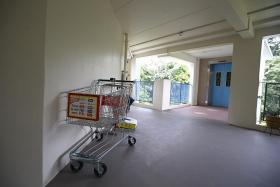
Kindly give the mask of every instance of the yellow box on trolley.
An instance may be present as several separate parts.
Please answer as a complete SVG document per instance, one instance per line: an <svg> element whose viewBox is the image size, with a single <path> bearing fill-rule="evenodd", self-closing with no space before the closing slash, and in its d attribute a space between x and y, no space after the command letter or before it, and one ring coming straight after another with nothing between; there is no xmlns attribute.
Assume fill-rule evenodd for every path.
<svg viewBox="0 0 280 187"><path fill-rule="evenodd" d="M127 117L126 117L124 121L123 121L118 124L117 125L118 128L132 129L136 129L137 125L137 120L133 118Z"/></svg>

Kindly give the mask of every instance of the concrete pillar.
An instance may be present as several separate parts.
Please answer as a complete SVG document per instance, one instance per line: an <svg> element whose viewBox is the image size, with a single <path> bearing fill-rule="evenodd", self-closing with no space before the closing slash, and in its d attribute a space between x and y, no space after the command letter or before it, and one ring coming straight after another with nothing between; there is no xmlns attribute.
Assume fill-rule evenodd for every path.
<svg viewBox="0 0 280 187"><path fill-rule="evenodd" d="M170 95L171 81L166 79L162 79L158 80L155 80L154 85L153 103L155 109L162 111L163 110L169 109L170 103Z"/></svg>
<svg viewBox="0 0 280 187"><path fill-rule="evenodd" d="M169 109L170 105L170 94L171 84L171 80L164 79L160 81L162 81L163 88L162 86L162 101L161 110L164 110Z"/></svg>
<svg viewBox="0 0 280 187"><path fill-rule="evenodd" d="M163 80L155 80L154 82L153 97L153 103L154 109L161 110L162 110L162 106L163 94Z"/></svg>

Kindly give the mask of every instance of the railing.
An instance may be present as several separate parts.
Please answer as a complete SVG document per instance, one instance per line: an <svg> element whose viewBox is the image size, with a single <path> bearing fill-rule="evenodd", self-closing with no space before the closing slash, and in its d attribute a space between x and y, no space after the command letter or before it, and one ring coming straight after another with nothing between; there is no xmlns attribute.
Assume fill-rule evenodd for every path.
<svg viewBox="0 0 280 187"><path fill-rule="evenodd" d="M135 84L135 90L134 88L135 94L135 100L141 103L153 103L153 98L154 82L152 81L136 81Z"/></svg>
<svg viewBox="0 0 280 187"><path fill-rule="evenodd" d="M260 83L262 87L262 96L260 97L261 101L261 119L264 121L267 115L268 116L279 116L280 114L280 83Z"/></svg>
<svg viewBox="0 0 280 187"><path fill-rule="evenodd" d="M170 95L170 104L187 104L189 103L189 99L190 87L192 85L188 84L175 82L171 82Z"/></svg>

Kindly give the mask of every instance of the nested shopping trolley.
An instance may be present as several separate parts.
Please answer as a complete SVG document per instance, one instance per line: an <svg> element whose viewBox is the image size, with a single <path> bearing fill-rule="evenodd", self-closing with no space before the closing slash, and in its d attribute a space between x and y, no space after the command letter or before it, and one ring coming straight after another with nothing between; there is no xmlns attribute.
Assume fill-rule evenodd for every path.
<svg viewBox="0 0 280 187"><path fill-rule="evenodd" d="M97 177L101 177L107 172L107 166L102 161L103 157L106 155L119 144L125 140L127 140L129 145L133 146L136 142L136 138L131 135L131 129L121 128L117 125L125 119L130 102L130 95L132 91L134 83L133 81L126 81L111 79L108 80L100 79L93 82L91 86L84 88L73 90L67 93L67 109L66 124L85 126L89 127L90 131L84 139L70 151L70 167L73 172L77 172L82 169L84 163L88 163L94 165L94 173Z"/></svg>

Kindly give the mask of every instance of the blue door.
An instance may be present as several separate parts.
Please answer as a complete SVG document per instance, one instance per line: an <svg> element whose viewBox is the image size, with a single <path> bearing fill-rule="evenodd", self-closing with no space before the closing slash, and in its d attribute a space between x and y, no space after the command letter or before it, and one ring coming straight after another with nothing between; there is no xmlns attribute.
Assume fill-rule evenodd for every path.
<svg viewBox="0 0 280 187"><path fill-rule="evenodd" d="M221 64L211 64L210 67L210 85L209 100L209 104L213 106L226 107L228 107L229 103L229 99L231 82L231 63L223 63Z"/></svg>

